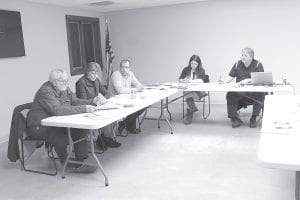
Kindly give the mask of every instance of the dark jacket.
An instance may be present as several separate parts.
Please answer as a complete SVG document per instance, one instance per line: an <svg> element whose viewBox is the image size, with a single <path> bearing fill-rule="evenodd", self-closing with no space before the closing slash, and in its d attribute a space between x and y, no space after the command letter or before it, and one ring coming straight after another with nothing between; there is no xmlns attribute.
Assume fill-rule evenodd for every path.
<svg viewBox="0 0 300 200"><path fill-rule="evenodd" d="M193 79L202 79L204 82L205 78L205 70L201 67L198 66L195 70L195 78ZM191 78L190 76L192 68L190 66L186 66L188 67L185 67L182 71L180 76L179 79Z"/></svg>
<svg viewBox="0 0 300 200"><path fill-rule="evenodd" d="M89 80L86 76L85 74L84 76L79 79L76 83L76 96L81 99L92 99L97 96L100 92L103 96L107 97L108 93L104 86L103 86L99 80L100 79L97 79L94 81Z"/></svg>
<svg viewBox="0 0 300 200"><path fill-rule="evenodd" d="M10 161L15 162L20 159L20 155L18 139L21 138L26 127L26 121L22 114L20 113L25 109L31 109L32 105L32 103L26 103L28 104L23 104L16 107L15 108L13 112L11 123L9 139L7 155Z"/></svg>
<svg viewBox="0 0 300 200"><path fill-rule="evenodd" d="M48 117L53 116L69 115L74 114L83 113L87 111L85 105L93 105L92 100L85 100L77 98L76 96L68 87L66 91L60 91L57 89L48 81L42 85L35 95L31 110L28 115L27 124L28 127L41 126L41 120Z"/></svg>

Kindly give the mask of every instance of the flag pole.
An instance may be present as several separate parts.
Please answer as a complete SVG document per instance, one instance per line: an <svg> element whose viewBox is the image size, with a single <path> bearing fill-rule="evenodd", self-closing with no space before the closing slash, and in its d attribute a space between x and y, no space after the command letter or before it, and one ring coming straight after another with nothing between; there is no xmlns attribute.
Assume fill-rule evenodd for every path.
<svg viewBox="0 0 300 200"><path fill-rule="evenodd" d="M107 74L106 82L108 88L109 85L109 52L107 51L107 47L108 43L107 45L108 30L108 22L106 18L105 22L106 20L106 40L105 38L106 43L105 47L106 55L106 76Z"/></svg>

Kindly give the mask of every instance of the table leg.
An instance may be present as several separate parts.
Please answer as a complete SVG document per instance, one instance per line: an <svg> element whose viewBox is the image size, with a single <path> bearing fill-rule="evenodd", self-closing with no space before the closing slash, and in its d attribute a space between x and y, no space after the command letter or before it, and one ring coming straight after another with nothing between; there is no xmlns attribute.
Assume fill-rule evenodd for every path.
<svg viewBox="0 0 300 200"><path fill-rule="evenodd" d="M73 143L74 145L71 135L71 129L69 128L67 128L68 139L69 143L69 151L65 162L62 169L62 177L64 180L65 176L65 169L70 158L73 150Z"/></svg>
<svg viewBox="0 0 300 200"><path fill-rule="evenodd" d="M91 129L90 131L90 136L91 148L91 152L98 165L98 166L100 169L105 178L105 186L106 186L110 185L108 183L108 179L100 162L97 157L95 153L94 146L93 137L93 133Z"/></svg>
<svg viewBox="0 0 300 200"><path fill-rule="evenodd" d="M168 97L166 97L166 101L165 106L167 111L169 115L170 121L172 121L172 117L168 107L169 103L168 101Z"/></svg>
<svg viewBox="0 0 300 200"><path fill-rule="evenodd" d="M300 198L299 197L299 193L300 179L300 171L296 171L295 184L295 200L299 200Z"/></svg>
<svg viewBox="0 0 300 200"><path fill-rule="evenodd" d="M158 128L160 128L160 121L162 117L163 113L163 100L161 100L161 104L160 109L161 110L160 115L158 119Z"/></svg>

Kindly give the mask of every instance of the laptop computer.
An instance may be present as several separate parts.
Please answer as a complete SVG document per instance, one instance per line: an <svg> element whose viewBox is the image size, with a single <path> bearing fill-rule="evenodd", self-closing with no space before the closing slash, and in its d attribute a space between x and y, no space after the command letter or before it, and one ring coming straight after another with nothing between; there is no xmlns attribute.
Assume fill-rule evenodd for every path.
<svg viewBox="0 0 300 200"><path fill-rule="evenodd" d="M273 79L272 72L251 72L251 77L252 81L251 84L254 85L272 85L274 84Z"/></svg>

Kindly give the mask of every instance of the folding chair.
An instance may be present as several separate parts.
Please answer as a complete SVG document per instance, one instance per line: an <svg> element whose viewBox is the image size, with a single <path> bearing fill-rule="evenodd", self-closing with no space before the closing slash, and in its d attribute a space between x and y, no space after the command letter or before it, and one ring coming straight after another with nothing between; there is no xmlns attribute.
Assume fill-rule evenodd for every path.
<svg viewBox="0 0 300 200"><path fill-rule="evenodd" d="M245 99L247 100L240 101L238 105L238 114L240 114L240 110L242 109L246 109L249 106L253 106L254 100L250 99ZM264 103L262 103L261 112L258 119L257 118L257 122L261 121L263 117L264 107Z"/></svg>
<svg viewBox="0 0 300 200"><path fill-rule="evenodd" d="M203 96L199 99L195 100L196 105L198 103L202 103L202 115L203 119L207 119L209 117L210 113L210 94L209 92L205 92L205 95ZM183 110L182 108L183 113L182 117L184 118L185 114L185 107L186 99L184 95L183 94L182 102L182 106ZM205 82L203 83L208 83L209 81L209 76L207 75L205 75L205 77L203 81ZM206 114L206 106L208 106L208 111Z"/></svg>
<svg viewBox="0 0 300 200"><path fill-rule="evenodd" d="M44 139L36 138L33 137L28 134L28 129L26 128L23 133L21 137L19 138L21 145L21 158L20 156L21 166L24 171L25 171L42 174L54 176L57 174L58 168L57 170L56 159L58 158L55 158L54 153L53 145L47 144ZM42 171L35 169L27 168L26 163L28 163L30 158L34 152L36 148L42 148L40 147L45 146L46 151L47 149L47 154L48 156L51 160L53 164L54 168L54 170L48 171ZM31 147L33 145L31 152L25 157L25 150L24 146L27 144L28 146L28 143L31 143ZM26 122L28 111L29 113L29 109L24 109L21 113L25 120Z"/></svg>

